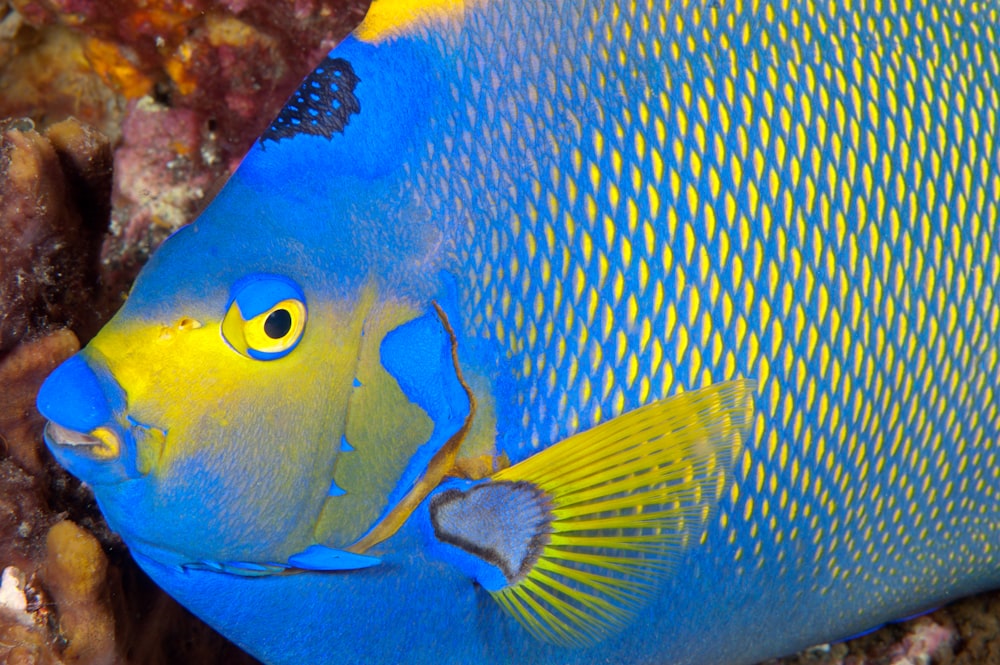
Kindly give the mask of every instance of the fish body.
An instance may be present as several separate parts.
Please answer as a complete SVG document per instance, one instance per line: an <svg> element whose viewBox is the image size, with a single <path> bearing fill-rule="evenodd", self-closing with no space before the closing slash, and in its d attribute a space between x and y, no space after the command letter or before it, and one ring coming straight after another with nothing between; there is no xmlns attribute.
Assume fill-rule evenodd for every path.
<svg viewBox="0 0 1000 665"><path fill-rule="evenodd" d="M84 351L46 383L39 400L55 455L94 488L100 506L147 573L194 612L266 662L750 663L858 633L1000 583L997 482L1000 226L997 219L1000 16L985 3L657 2L579 1L430 3L375 0L366 20L308 79L200 219L168 240L145 268L124 308ZM538 505L523 485L568 462L553 445L670 396L743 378L755 381L752 419L717 436L720 444L686 501L695 507L674 524L685 535L649 561L657 580L627 618L587 639L545 639L570 619L528 621L489 595L513 583L503 564L462 542L515 536ZM478 512L511 520L503 529L471 527ZM463 481L452 469L487 459L488 470ZM269 324L284 335L271 345ZM518 543L489 551L520 552Z"/></svg>

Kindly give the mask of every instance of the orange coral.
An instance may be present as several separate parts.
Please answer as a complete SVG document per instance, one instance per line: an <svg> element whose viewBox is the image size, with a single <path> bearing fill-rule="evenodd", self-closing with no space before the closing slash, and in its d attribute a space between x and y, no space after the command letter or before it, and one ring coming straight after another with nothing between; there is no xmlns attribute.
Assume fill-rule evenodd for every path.
<svg viewBox="0 0 1000 665"><path fill-rule="evenodd" d="M93 37L88 37L84 43L84 53L91 67L106 83L124 96L132 98L144 96L152 89L153 80L139 69L125 54L121 46Z"/></svg>
<svg viewBox="0 0 1000 665"><path fill-rule="evenodd" d="M197 88L198 80L189 68L195 49L193 44L185 42L178 47L173 56L167 58L164 63L164 67L180 94L187 95L193 92Z"/></svg>

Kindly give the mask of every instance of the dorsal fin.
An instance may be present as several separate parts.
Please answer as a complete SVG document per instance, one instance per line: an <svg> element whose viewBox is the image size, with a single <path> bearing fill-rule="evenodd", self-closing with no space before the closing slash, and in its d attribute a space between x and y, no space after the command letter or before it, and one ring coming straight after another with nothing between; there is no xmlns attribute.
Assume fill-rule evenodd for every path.
<svg viewBox="0 0 1000 665"><path fill-rule="evenodd" d="M376 43L396 37L411 34L418 29L451 20L460 20L467 5L482 0L374 0L371 4L364 20L354 31L355 38L365 42Z"/></svg>

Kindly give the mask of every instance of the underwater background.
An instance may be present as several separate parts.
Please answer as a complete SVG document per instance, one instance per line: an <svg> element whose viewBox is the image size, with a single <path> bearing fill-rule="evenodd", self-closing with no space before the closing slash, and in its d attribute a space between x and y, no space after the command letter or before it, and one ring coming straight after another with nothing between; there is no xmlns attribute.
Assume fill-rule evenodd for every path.
<svg viewBox="0 0 1000 665"><path fill-rule="evenodd" d="M88 490L54 463L41 442L42 421L34 409L35 392L47 373L87 341L122 303L133 278L152 250L171 232L195 217L305 75L364 16L365 0L161 0L0 0L0 571L0 664L59 663L256 663L177 605L138 570L121 541L106 527ZM863 664L1000 663L1000 594L976 597L847 643L824 647L772 663Z"/></svg>

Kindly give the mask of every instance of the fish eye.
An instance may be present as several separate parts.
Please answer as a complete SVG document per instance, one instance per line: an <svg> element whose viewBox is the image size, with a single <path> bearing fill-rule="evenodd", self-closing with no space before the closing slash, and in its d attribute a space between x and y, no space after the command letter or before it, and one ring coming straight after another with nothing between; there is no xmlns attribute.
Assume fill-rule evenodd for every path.
<svg viewBox="0 0 1000 665"><path fill-rule="evenodd" d="M292 327L292 317L287 308L279 308L270 312L264 323L264 332L269 337L276 340L285 337Z"/></svg>
<svg viewBox="0 0 1000 665"><path fill-rule="evenodd" d="M233 285L222 325L222 336L233 349L245 356L258 360L274 360L285 356L295 348L304 333L307 316L305 297L296 283L282 276L270 274L255 274L240 279Z"/></svg>

